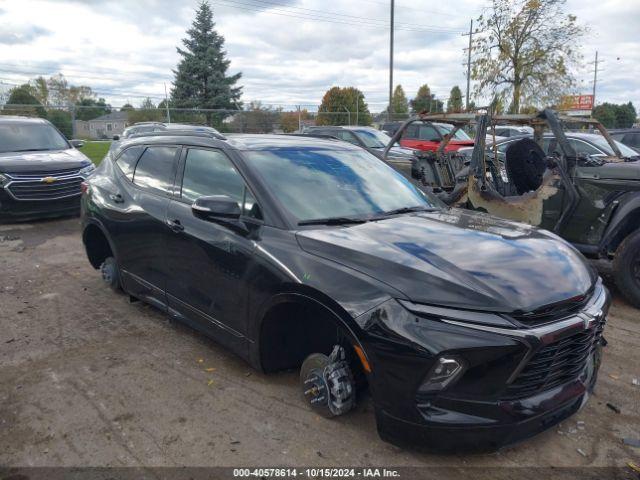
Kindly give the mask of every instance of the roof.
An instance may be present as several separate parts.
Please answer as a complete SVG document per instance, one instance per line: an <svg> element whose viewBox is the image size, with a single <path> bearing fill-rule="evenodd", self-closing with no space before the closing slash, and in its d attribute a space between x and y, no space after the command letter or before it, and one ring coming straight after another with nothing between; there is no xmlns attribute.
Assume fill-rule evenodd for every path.
<svg viewBox="0 0 640 480"><path fill-rule="evenodd" d="M127 112L115 111L117 112L112 112L90 120L88 120L89 122L96 121L125 121L129 118Z"/></svg>
<svg viewBox="0 0 640 480"><path fill-rule="evenodd" d="M311 136L264 134L227 134L229 144L238 149L243 150L265 150L285 148L301 148L320 147L324 149L333 149L337 150L352 149L359 150L359 147L354 146L346 142L338 142L333 139L328 139Z"/></svg>
<svg viewBox="0 0 640 480"><path fill-rule="evenodd" d="M10 116L0 115L0 123L9 124L49 124L48 120L37 117L14 116Z"/></svg>

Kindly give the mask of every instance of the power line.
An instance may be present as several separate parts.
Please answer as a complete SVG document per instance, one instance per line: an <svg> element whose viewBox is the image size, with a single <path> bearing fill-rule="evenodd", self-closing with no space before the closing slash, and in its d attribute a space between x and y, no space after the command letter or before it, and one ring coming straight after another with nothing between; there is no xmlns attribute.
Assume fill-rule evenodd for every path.
<svg viewBox="0 0 640 480"><path fill-rule="evenodd" d="M370 23L373 22L379 22L379 20L371 19L366 19L362 22L346 21L336 18L331 18L315 15L309 15L298 12L293 12L289 10L277 10L275 9L263 10L264 4L248 3L237 0L213 0L214 3L232 8L243 10L282 16L306 20L322 21L329 23L337 24L358 26L366 28L385 28L385 26L379 23ZM427 33L442 33L455 34L460 33L460 30L439 28L440 27L418 28L404 26L397 28L406 31L420 32ZM260 0L251 0L255 2Z"/></svg>

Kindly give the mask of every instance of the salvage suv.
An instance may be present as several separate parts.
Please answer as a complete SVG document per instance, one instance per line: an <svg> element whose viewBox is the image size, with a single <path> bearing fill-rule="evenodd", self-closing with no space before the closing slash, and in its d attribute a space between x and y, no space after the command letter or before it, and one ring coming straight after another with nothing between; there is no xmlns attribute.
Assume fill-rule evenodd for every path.
<svg viewBox="0 0 640 480"><path fill-rule="evenodd" d="M600 279L572 246L544 230L472 212L447 208L437 199L420 191L391 167L363 149L338 140L276 135L239 135L226 138L216 134L173 131L122 141L85 183L82 201L82 233L88 259L109 287L155 306L174 320L184 322L210 336L265 372L299 368L302 394L312 409L329 418L351 411L362 389L369 385L380 437L397 444L425 446L441 450L495 449L536 434L569 417L584 405L597 377L610 298Z"/></svg>
<svg viewBox="0 0 640 480"><path fill-rule="evenodd" d="M78 214L80 207L81 183L95 168L89 159L75 148L82 146L82 142L77 140L68 141L51 123L44 119L13 116L0 116L0 222L8 220L24 220L74 214Z"/></svg>

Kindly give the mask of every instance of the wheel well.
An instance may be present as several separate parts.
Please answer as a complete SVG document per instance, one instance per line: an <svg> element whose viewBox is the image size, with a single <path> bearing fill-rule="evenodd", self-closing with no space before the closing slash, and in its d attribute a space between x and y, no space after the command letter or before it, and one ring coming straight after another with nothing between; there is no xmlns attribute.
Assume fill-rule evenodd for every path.
<svg viewBox="0 0 640 480"><path fill-rule="evenodd" d="M640 222L640 207L627 215L619 229L608 243L607 249L610 253L614 253L622 242L622 241L639 228Z"/></svg>
<svg viewBox="0 0 640 480"><path fill-rule="evenodd" d="M95 225L90 225L85 228L83 235L83 240L88 258L92 266L97 269L99 268L107 257L113 256L113 252L109 243L106 237L100 228Z"/></svg>
<svg viewBox="0 0 640 480"><path fill-rule="evenodd" d="M344 346L351 360L355 359L351 336L344 327L340 325L334 314L323 306L310 302L285 302L272 307L267 313L262 322L259 341L261 366L265 372L271 372L299 368L306 357L312 353L319 353L330 354L334 345L338 343ZM351 365L360 365L359 362L350 361Z"/></svg>

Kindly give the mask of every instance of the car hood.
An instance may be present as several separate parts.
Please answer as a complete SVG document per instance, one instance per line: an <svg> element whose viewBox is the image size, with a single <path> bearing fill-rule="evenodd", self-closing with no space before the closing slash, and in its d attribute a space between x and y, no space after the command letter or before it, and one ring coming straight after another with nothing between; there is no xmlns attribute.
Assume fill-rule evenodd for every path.
<svg viewBox="0 0 640 480"><path fill-rule="evenodd" d="M303 230L297 232L298 241L302 249L312 254L340 263L385 283L402 293L413 302L501 312L527 312L587 293L595 285L596 275L574 248L555 235L529 226L491 217L487 215L452 209L444 211L400 216L350 227Z"/></svg>
<svg viewBox="0 0 640 480"><path fill-rule="evenodd" d="M389 151L388 155L391 157L401 158L405 158L409 159L413 157L416 151L415 149L398 146L393 146ZM377 148L373 149L382 154L384 151L385 147L380 147L382 148Z"/></svg>
<svg viewBox="0 0 640 480"><path fill-rule="evenodd" d="M27 152L7 153L0 153L0 173L41 172L78 168L90 164L89 159L82 153L75 149L68 149L66 150Z"/></svg>

